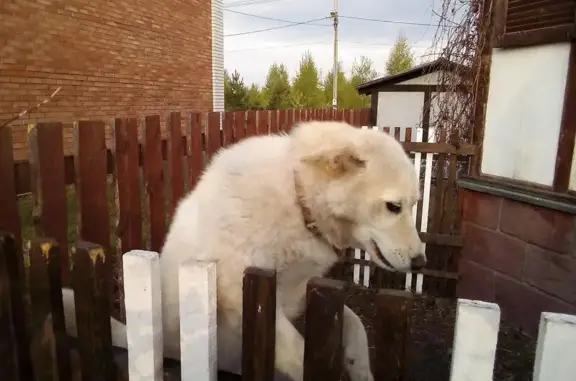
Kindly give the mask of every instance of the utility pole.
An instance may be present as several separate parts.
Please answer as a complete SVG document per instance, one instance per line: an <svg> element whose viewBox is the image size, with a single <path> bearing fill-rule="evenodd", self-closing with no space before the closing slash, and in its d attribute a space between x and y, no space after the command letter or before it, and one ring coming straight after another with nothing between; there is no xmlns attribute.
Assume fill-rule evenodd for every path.
<svg viewBox="0 0 576 381"><path fill-rule="evenodd" d="M333 99L332 103L333 109L337 110L338 102L337 94L338 78L339 71L338 66L338 0L334 0L334 10L330 14L330 16L333 20L334 31L334 35L333 72Z"/></svg>

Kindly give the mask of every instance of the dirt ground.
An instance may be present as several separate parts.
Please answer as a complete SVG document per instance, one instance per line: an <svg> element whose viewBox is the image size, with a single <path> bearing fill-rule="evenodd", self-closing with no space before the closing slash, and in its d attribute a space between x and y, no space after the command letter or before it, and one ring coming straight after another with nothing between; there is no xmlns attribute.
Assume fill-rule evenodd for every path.
<svg viewBox="0 0 576 381"><path fill-rule="evenodd" d="M428 300L416 300L414 304L408 347L407 373L404 381L445 381L449 379L452 353L452 344L456 311L454 302L444 299L440 301ZM497 355L494 373L494 381L532 381L532 375L536 340L502 321L498 342ZM371 348L372 364L378 363L373 350L374 332L374 301L375 291L366 289L358 289L348 296L347 303L362 319L367 329Z"/></svg>

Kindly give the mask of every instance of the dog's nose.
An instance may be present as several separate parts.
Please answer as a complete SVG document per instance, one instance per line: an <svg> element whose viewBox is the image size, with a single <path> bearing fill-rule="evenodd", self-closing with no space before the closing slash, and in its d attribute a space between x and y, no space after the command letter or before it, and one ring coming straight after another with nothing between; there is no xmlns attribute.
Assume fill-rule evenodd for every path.
<svg viewBox="0 0 576 381"><path fill-rule="evenodd" d="M411 268L413 271L417 271L420 270L425 267L425 266L427 262L426 258L424 255L420 255L416 257L411 259Z"/></svg>

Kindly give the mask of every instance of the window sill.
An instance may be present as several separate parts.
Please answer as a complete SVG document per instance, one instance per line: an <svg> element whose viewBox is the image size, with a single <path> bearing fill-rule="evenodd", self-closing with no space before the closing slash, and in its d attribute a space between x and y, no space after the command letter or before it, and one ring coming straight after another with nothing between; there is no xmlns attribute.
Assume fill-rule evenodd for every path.
<svg viewBox="0 0 576 381"><path fill-rule="evenodd" d="M526 203L537 206L555 210L566 213L576 215L576 197L568 194L559 194L548 191L520 185L514 185L502 180L496 179L490 179L474 176L463 176L456 182L460 188L501 197L504 198Z"/></svg>

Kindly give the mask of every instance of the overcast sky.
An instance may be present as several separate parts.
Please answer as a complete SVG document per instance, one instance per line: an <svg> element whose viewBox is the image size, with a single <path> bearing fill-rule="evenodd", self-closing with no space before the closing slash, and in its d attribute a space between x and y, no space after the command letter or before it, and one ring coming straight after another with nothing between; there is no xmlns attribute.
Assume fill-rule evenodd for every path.
<svg viewBox="0 0 576 381"><path fill-rule="evenodd" d="M324 76L332 66L333 54L333 32L332 21L328 19L316 21L309 24L292 25L295 23L328 17L333 7L333 0L224 0L225 67L231 72L235 69L239 71L247 85L254 82L260 85L264 83L269 66L275 61L287 65L291 78L296 72L300 58L306 50L310 50ZM364 55L372 59L379 74L384 74L386 60L392 47L400 32L407 36L419 64L422 56L428 53L436 28L430 24L438 23L438 19L431 10L440 5L440 0L339 0L340 23L339 32L339 56L345 71L349 71L355 58ZM278 27L282 28L253 33L259 30ZM375 21L361 20L356 18L371 19Z"/></svg>

